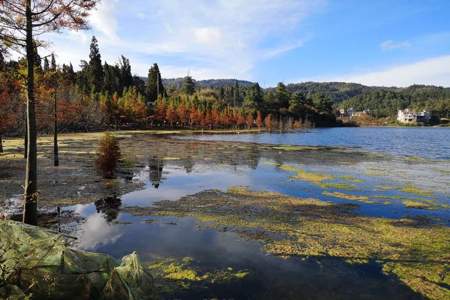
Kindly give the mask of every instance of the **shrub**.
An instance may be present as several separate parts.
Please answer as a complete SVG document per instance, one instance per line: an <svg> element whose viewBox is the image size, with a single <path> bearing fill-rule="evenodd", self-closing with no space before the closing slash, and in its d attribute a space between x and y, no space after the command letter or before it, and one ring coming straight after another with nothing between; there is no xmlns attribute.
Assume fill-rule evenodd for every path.
<svg viewBox="0 0 450 300"><path fill-rule="evenodd" d="M105 178L114 178L114 175L117 164L121 156L121 154L118 140L113 136L109 133L105 133L105 135L101 138L98 149L97 154L96 166L99 173Z"/></svg>

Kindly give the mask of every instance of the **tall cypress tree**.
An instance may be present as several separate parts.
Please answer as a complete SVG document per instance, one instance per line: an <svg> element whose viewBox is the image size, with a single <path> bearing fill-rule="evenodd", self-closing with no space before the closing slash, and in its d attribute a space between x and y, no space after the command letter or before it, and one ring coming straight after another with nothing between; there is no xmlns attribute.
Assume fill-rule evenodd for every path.
<svg viewBox="0 0 450 300"><path fill-rule="evenodd" d="M125 57L122 55L120 60L119 62L120 74L120 78L121 86L122 90L133 85L133 77L131 71L131 67L129 59Z"/></svg>
<svg viewBox="0 0 450 300"><path fill-rule="evenodd" d="M3 71L5 68L5 62L4 57L2 53L3 50L2 49L0 45L0 71Z"/></svg>
<svg viewBox="0 0 450 300"><path fill-rule="evenodd" d="M158 65L156 63L149 69L147 85L146 89L147 99L148 102L153 103L157 100L158 96L165 96L166 94L165 89L163 85L161 76Z"/></svg>
<svg viewBox="0 0 450 300"><path fill-rule="evenodd" d="M44 63L43 68L44 72L50 71L49 70L49 62L47 57L44 58Z"/></svg>
<svg viewBox="0 0 450 300"><path fill-rule="evenodd" d="M50 67L52 71L56 71L56 62L54 54L52 52L51 59L51 63Z"/></svg>
<svg viewBox="0 0 450 300"><path fill-rule="evenodd" d="M233 97L233 106L237 106L239 103L240 97L239 88L239 84L237 80L235 82Z"/></svg>
<svg viewBox="0 0 450 300"><path fill-rule="evenodd" d="M88 69L88 82L92 91L96 92L100 92L102 90L104 79L104 73L102 64L101 57L98 45L98 42L95 36L93 36L91 41L89 58Z"/></svg>
<svg viewBox="0 0 450 300"><path fill-rule="evenodd" d="M192 95L195 91L195 84L192 78L193 77L187 76L184 79L183 83L183 87L182 88L185 93L189 95Z"/></svg>

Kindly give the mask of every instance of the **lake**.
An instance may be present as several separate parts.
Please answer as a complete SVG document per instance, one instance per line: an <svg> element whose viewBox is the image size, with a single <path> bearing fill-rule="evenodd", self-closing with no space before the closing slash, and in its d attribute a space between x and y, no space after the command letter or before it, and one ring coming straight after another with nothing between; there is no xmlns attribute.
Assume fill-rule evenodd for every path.
<svg viewBox="0 0 450 300"><path fill-rule="evenodd" d="M366 150L399 155L415 156L436 159L450 159L450 128L433 128L427 127L419 128L415 127L407 128L379 127L370 127L368 128L331 128L309 129L297 132L285 133L275 133L227 135L206 135L196 136L195 138L201 140L210 140L233 141L261 143L299 145L328 146L359 147Z"/></svg>
<svg viewBox="0 0 450 300"><path fill-rule="evenodd" d="M63 229L79 237L75 246L81 249L106 253L118 258L136 250L144 262L149 263L166 259L180 261L188 259L190 267L203 274L238 270L250 274L242 280L215 281L200 285L197 281L190 282L190 286L162 294L164 298L196 299L200 298L273 299L385 298L412 299L421 297L395 278L384 274L379 263L353 264L338 258L281 258L265 253L260 241L243 238L239 233L206 227L192 217L141 215L133 213L131 209L146 209L163 200L175 201L186 196L213 189L224 191L233 186L246 186L255 191L269 191L302 198L313 198L337 204L350 205L358 215L391 219L414 218L429 218L441 224L450 225L450 129L438 128L330 128L279 134L201 135L152 139L139 136L139 143L125 138L126 147L122 146L122 152L136 154L138 166L131 180L141 185L134 191L99 200L95 203L66 206L63 211L80 217L82 221L63 225ZM343 148L312 149L300 152L283 145L339 146ZM205 141L230 141L243 143L214 143Z"/></svg>

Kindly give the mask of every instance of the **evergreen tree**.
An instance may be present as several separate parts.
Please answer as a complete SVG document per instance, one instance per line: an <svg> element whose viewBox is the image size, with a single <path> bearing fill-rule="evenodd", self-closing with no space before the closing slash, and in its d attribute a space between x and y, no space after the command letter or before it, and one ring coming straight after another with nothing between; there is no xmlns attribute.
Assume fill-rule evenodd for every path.
<svg viewBox="0 0 450 300"><path fill-rule="evenodd" d="M74 84L76 83L76 75L73 69L73 67L71 63L68 66L64 64L62 66L62 74L63 78L67 83Z"/></svg>
<svg viewBox="0 0 450 300"><path fill-rule="evenodd" d="M49 66L49 62L47 57L44 58L44 63L43 68L44 72L45 72L49 71L50 67Z"/></svg>
<svg viewBox="0 0 450 300"><path fill-rule="evenodd" d="M129 59L128 59L122 55L119 62L120 73L121 89L122 90L133 85L133 77L131 71L131 67Z"/></svg>
<svg viewBox="0 0 450 300"><path fill-rule="evenodd" d="M3 57L1 46L0 48L0 71L3 71L5 69L5 65L4 56Z"/></svg>
<svg viewBox="0 0 450 300"><path fill-rule="evenodd" d="M50 67L52 71L57 71L55 70L57 69L56 62L54 54L52 54L51 57L51 63Z"/></svg>
<svg viewBox="0 0 450 300"><path fill-rule="evenodd" d="M290 96L285 85L281 82L277 84L276 91L276 92L279 108L288 107L289 105L289 100Z"/></svg>
<svg viewBox="0 0 450 300"><path fill-rule="evenodd" d="M147 86L146 89L147 99L149 103L153 103L157 100L158 96L165 96L166 94L165 89L163 85L161 76L158 65L156 63L149 69L148 76Z"/></svg>
<svg viewBox="0 0 450 300"><path fill-rule="evenodd" d="M102 64L100 50L99 52L98 42L95 36L93 36L91 41L89 58L88 69L87 79L91 89L95 92L100 92L103 87L104 77L104 73Z"/></svg>
<svg viewBox="0 0 450 300"><path fill-rule="evenodd" d="M223 86L221 86L219 92L219 99L222 101L224 101L225 97L225 91Z"/></svg>
<svg viewBox="0 0 450 300"><path fill-rule="evenodd" d="M239 103L240 99L239 84L237 80L236 79L235 84L233 92L233 106L237 106Z"/></svg>
<svg viewBox="0 0 450 300"><path fill-rule="evenodd" d="M258 108L262 105L263 99L263 93L258 83L257 83L252 87L252 91L254 99L254 100Z"/></svg>
<svg viewBox="0 0 450 300"><path fill-rule="evenodd" d="M290 98L289 103L289 109L288 107L289 112L295 115L296 116L301 116L303 119L305 112L306 109L305 104L306 100L303 94L297 93L293 93Z"/></svg>
<svg viewBox="0 0 450 300"><path fill-rule="evenodd" d="M104 76L103 91L107 91L111 94L116 93L116 92L121 93L123 89L123 87L121 84L120 71L118 66L112 66L108 64L105 62L103 69L104 71Z"/></svg>
<svg viewBox="0 0 450 300"><path fill-rule="evenodd" d="M193 77L187 76L184 79L183 83L183 87L182 88L185 93L189 95L192 95L195 91L195 84L192 78Z"/></svg>
<svg viewBox="0 0 450 300"><path fill-rule="evenodd" d="M133 86L136 87L140 95L145 95L146 90L145 81L141 79L141 78L137 76L133 76Z"/></svg>

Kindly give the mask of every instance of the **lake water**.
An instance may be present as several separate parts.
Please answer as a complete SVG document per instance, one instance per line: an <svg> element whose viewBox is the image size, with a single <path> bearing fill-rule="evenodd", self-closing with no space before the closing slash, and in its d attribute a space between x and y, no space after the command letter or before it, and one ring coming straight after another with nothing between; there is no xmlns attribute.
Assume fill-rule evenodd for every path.
<svg viewBox="0 0 450 300"><path fill-rule="evenodd" d="M235 151L229 159L211 158L206 150L192 142L191 153L198 158L188 162L173 158L165 159L152 153L138 163L143 166L134 174L133 180L142 183L143 187L135 191L119 196L112 206L99 203L66 207L64 211L70 211L84 219L72 233L79 237L76 246L82 249L107 253L117 258L136 250L144 262L149 263L157 259L191 257L196 268L205 271L217 269L247 270L250 275L242 281L225 284L213 284L205 288L180 291L167 298L196 299L213 297L243 299L339 299L360 298L414 299L420 297L395 279L384 275L377 263L354 265L339 259L284 259L265 254L259 242L241 239L236 233L218 231L201 227L194 218L134 216L120 209L133 206L148 207L157 201L173 200L208 189L226 190L230 186L243 185L255 190L267 190L305 198L310 197L337 203L349 203L359 205L357 212L363 215L396 218L408 216L430 216L450 226L450 211L446 205L450 204L450 148L449 129L371 128L337 128L333 129L317 129L295 133L244 135L205 135L182 138L194 140L226 140L259 143L305 145L350 146L383 154L367 160L352 160L348 158L329 159L323 155L308 157L288 158L281 153L268 155L258 150L258 146ZM292 173L279 168L284 164L312 173L331 174L335 177L326 188L312 182L290 179ZM411 198L440 206L441 208L429 210L405 207L402 200ZM369 197L372 203L354 201L333 196L333 192L346 193ZM402 189L406 186L413 186L428 193L418 196ZM353 186L350 190L344 190L336 184L345 184Z"/></svg>
<svg viewBox="0 0 450 300"><path fill-rule="evenodd" d="M212 140L235 141L276 144L304 145L323 146L332 146L355 147L371 151L375 151L395 155L402 155L415 156L434 159L450 159L450 128L432 128L428 127L418 128L414 127L408 128L374 127L367 128L326 128L302 130L297 132L285 133L274 133L226 135L206 135L196 136L195 138L201 140Z"/></svg>

